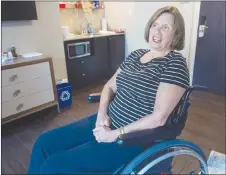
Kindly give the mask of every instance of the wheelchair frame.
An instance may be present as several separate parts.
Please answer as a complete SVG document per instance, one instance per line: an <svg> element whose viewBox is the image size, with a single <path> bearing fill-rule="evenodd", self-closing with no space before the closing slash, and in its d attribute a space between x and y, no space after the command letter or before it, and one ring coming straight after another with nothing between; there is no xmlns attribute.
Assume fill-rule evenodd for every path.
<svg viewBox="0 0 226 175"><path fill-rule="evenodd" d="M196 145L191 142L186 141L182 140L177 140L176 137L180 135L186 123L188 111L188 109L191 103L189 98L191 93L194 91L203 91L208 89L206 87L194 85L188 88L185 92L181 99L171 114L168 118L165 125L157 128L133 132L122 135L120 139L116 139L118 144L136 145L143 145L148 148L135 158L127 165L121 168L114 173L117 174L117 173L124 174L144 174L147 170L155 165L159 161L171 156L176 155L184 154L191 155L195 157L199 160L201 169L201 174L208 174L208 171L206 158L202 150ZM146 165L143 169L138 172L134 172L134 169L145 159L151 156L156 152L161 151L161 149L171 148L176 147L186 148L188 150L181 150L174 152L168 153L159 157ZM97 93L88 95L88 100L91 102L98 102L100 99L100 94Z"/></svg>

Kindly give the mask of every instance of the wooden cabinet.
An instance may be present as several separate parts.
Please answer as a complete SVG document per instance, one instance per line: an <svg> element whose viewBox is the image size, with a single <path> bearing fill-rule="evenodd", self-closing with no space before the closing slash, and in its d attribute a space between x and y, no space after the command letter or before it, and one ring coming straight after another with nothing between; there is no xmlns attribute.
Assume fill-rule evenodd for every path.
<svg viewBox="0 0 226 175"><path fill-rule="evenodd" d="M64 42L65 53L66 57L66 62L68 78L69 82L71 83L73 88L81 88L85 86L100 82L107 78L110 78L115 72L125 57L125 35L117 35L115 36L110 36L96 37L88 39L84 39L83 41L90 41L91 45L92 55L79 58L71 59L68 58L67 49L67 44L72 43L78 43L82 41L78 40Z"/></svg>
<svg viewBox="0 0 226 175"><path fill-rule="evenodd" d="M96 38L92 38L92 49L93 51L91 56L88 56L74 59L70 59L66 58L66 62L69 82L72 83L72 87L74 88L78 88L95 83L102 80L108 70L108 64L107 43L107 38L105 37L100 37Z"/></svg>
<svg viewBox="0 0 226 175"><path fill-rule="evenodd" d="M116 36L109 36L108 38L108 42L109 60L109 71L110 75L113 75L116 71L125 58L125 35L118 35Z"/></svg>
<svg viewBox="0 0 226 175"><path fill-rule="evenodd" d="M2 103L1 101L2 109L2 116L1 114L2 124L3 124L21 117L28 115L35 112L58 104L55 85L55 81L53 69L52 58L42 58L33 60L31 59L30 61L23 58L18 58L18 64L15 60L15 63L11 64L2 65L2 82L1 86L2 94Z"/></svg>
<svg viewBox="0 0 226 175"><path fill-rule="evenodd" d="M91 61L92 63L94 58L93 56L90 56L88 57L81 58L69 60L67 62L67 67L68 79L70 83L71 83L73 88L77 88L85 86L89 81L90 77L90 72L92 69L92 65L89 72L88 70L87 72L87 67L89 67Z"/></svg>

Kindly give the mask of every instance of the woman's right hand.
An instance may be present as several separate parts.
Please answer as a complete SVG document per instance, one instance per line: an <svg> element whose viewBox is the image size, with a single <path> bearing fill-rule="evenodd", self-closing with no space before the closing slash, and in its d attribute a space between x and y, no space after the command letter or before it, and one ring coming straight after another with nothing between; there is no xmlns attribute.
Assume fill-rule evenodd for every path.
<svg viewBox="0 0 226 175"><path fill-rule="evenodd" d="M110 127L111 120L109 116L107 115L105 115L104 122L104 126Z"/></svg>
<svg viewBox="0 0 226 175"><path fill-rule="evenodd" d="M97 119L96 123L96 127L99 126L105 126L110 127L110 125L111 121L110 118L107 114L103 116L98 116Z"/></svg>

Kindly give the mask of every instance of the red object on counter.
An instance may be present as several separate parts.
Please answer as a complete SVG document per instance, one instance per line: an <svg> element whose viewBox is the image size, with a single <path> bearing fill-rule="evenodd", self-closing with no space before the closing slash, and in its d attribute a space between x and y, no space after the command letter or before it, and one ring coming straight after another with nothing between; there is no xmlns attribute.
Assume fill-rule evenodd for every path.
<svg viewBox="0 0 226 175"><path fill-rule="evenodd" d="M59 3L59 8L66 8L66 3Z"/></svg>
<svg viewBox="0 0 226 175"><path fill-rule="evenodd" d="M79 2L79 8L82 8L82 4L83 3Z"/></svg>
<svg viewBox="0 0 226 175"><path fill-rule="evenodd" d="M82 3L81 2L77 2L76 4L75 2L75 8L82 8Z"/></svg>

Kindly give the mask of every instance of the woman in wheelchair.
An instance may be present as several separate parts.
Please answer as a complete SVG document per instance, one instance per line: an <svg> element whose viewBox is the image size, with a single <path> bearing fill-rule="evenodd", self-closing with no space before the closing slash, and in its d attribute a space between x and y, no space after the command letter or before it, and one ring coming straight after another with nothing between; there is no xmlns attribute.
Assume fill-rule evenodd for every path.
<svg viewBox="0 0 226 175"><path fill-rule="evenodd" d="M150 49L139 49L134 51L125 59L111 79L105 85L102 91L98 113L78 121L56 129L47 132L40 135L33 147L28 174L85 174L83 173L111 174L115 172L123 166L127 164L145 149L142 144L126 145L117 143L116 140L125 134L131 133L138 131L157 128L163 126L189 86L189 74L185 59L181 53L174 51L184 49L185 31L185 26L183 18L178 9L174 7L165 7L156 11L147 24L145 30L145 40L149 43Z"/></svg>

